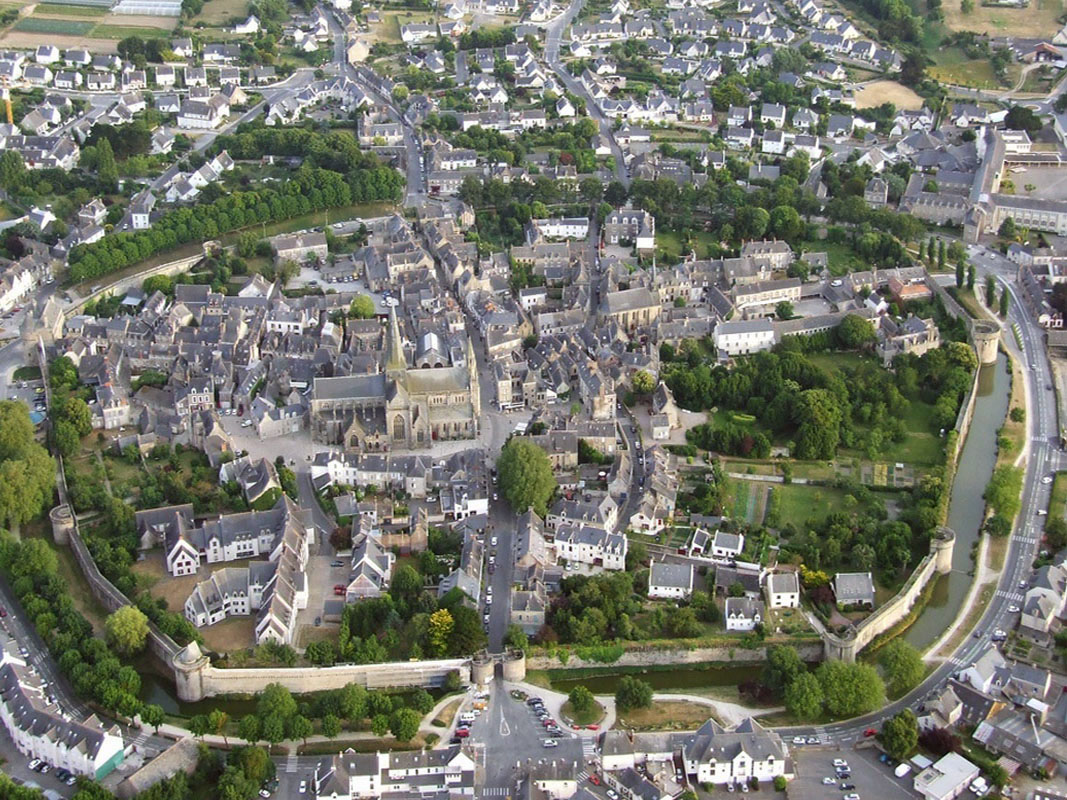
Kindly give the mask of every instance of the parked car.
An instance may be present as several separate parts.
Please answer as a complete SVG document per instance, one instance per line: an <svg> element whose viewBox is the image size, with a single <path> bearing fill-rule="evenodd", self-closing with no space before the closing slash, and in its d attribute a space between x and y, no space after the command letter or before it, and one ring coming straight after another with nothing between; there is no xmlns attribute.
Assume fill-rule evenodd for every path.
<svg viewBox="0 0 1067 800"><path fill-rule="evenodd" d="M344 563L340 560L335 560L330 563L331 568L342 567Z"/></svg>
<svg viewBox="0 0 1067 800"><path fill-rule="evenodd" d="M303 794L307 792L307 780L301 780L299 787L298 793Z"/></svg>
<svg viewBox="0 0 1067 800"><path fill-rule="evenodd" d="M599 776L594 773L589 775L589 781L595 785L600 785L601 783Z"/></svg>
<svg viewBox="0 0 1067 800"><path fill-rule="evenodd" d="M556 739L551 738L543 740L542 746L545 748L550 748L557 747L559 743Z"/></svg>
<svg viewBox="0 0 1067 800"><path fill-rule="evenodd" d="M877 730L873 728L866 728L863 733L864 737L871 737L877 735Z"/></svg>

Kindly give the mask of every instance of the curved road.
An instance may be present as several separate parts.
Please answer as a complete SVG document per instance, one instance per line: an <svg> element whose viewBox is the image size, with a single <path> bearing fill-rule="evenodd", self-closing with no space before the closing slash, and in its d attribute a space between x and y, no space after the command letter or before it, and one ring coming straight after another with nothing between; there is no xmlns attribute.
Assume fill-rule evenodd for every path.
<svg viewBox="0 0 1067 800"><path fill-rule="evenodd" d="M917 712L929 696L940 692L954 674L980 656L990 646L992 633L998 628L1009 630L1014 627L1017 615L1009 613L1008 606L1017 603L1032 575L1032 564L1043 534L1043 519L1036 512L1049 506L1051 485L1042 484L1042 477L1067 466L1067 459L1058 444L1058 426L1055 393L1048 388L1053 381L1043 340L1044 334L1022 303L1014 282L1014 267L1009 263L984 253L974 259L979 273L994 273L1009 290L1014 300L1004 336L1013 337L1011 323L1018 324L1022 346L1022 366L1026 388L1029 428L1029 450L1023 487L1020 516L1012 533L996 593L975 628L976 635L969 635L945 661L909 694L876 712L862 717L818 727L805 726L778 729L782 735L817 736L823 744L847 745L861 739L866 728L875 727L907 707Z"/></svg>

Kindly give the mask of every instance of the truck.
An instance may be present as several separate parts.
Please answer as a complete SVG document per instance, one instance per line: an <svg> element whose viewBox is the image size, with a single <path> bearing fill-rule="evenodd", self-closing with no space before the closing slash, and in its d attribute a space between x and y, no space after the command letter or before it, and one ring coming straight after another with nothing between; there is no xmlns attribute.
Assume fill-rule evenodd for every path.
<svg viewBox="0 0 1067 800"><path fill-rule="evenodd" d="M910 765L906 763L901 763L895 768L894 773L895 777L899 778L903 777L909 773L911 769Z"/></svg>

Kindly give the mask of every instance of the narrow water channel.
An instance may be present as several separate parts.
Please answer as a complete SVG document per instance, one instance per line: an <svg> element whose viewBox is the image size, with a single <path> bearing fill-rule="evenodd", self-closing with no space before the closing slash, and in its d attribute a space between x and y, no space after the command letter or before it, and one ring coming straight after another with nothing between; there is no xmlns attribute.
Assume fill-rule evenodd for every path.
<svg viewBox="0 0 1067 800"><path fill-rule="evenodd" d="M978 395L970 430L959 459L950 502L948 525L956 534L951 573L937 577L930 600L918 618L904 635L904 639L922 651L934 643L953 622L973 581L972 545L978 540L985 509L983 494L993 471L996 454L997 431L1003 424L1010 399L1010 363L1004 354L1000 353L996 364L983 367L979 376Z"/></svg>

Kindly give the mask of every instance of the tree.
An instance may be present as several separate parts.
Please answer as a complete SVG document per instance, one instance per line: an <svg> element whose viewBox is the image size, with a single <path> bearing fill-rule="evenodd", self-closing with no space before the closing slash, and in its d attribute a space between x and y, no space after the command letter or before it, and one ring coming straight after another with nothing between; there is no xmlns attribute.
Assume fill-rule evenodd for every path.
<svg viewBox="0 0 1067 800"><path fill-rule="evenodd" d="M823 703L823 692L819 680L814 674L802 672L785 688L784 699L787 710L794 716L801 720L808 721L818 719L822 711Z"/></svg>
<svg viewBox="0 0 1067 800"><path fill-rule="evenodd" d="M925 667L921 656L915 647L901 638L896 638L883 647L879 656L879 664L882 669L888 691L894 696L899 696L910 690L920 682L925 674Z"/></svg>
<svg viewBox="0 0 1067 800"><path fill-rule="evenodd" d="M976 274L975 268L973 264L969 264L967 272L967 288L969 291L973 291L975 282Z"/></svg>
<svg viewBox="0 0 1067 800"><path fill-rule="evenodd" d="M985 300L986 304L989 308L993 308L996 303L996 282L994 276L991 274L987 274L985 280Z"/></svg>
<svg viewBox="0 0 1067 800"><path fill-rule="evenodd" d="M107 138L101 138L95 146L96 154L96 171L98 180L103 191L110 193L116 191L118 182L119 173L111 143Z"/></svg>
<svg viewBox="0 0 1067 800"><path fill-rule="evenodd" d="M626 711L641 708L651 707L653 693L652 686L648 683L630 675L624 675L620 681L615 696L616 706L621 710Z"/></svg>
<svg viewBox="0 0 1067 800"><path fill-rule="evenodd" d="M1047 522L1044 530L1045 539L1050 549L1055 552L1067 547L1067 521L1059 517L1050 517Z"/></svg>
<svg viewBox="0 0 1067 800"><path fill-rule="evenodd" d="M999 312L1002 317L1007 318L1010 308L1010 296L1007 287L1005 287L1000 296L999 305Z"/></svg>
<svg viewBox="0 0 1067 800"><path fill-rule="evenodd" d="M654 380L650 373L645 370L637 370L633 375L632 380L634 392L639 395L647 395L651 394L654 388Z"/></svg>
<svg viewBox="0 0 1067 800"><path fill-rule="evenodd" d="M956 264L955 276L957 289L958 288L962 289L965 281L965 260L959 259Z"/></svg>
<svg viewBox="0 0 1067 800"><path fill-rule="evenodd" d="M298 709L296 701L289 690L280 684L273 683L267 685L260 694L257 703L257 714L263 721L272 716L278 716L283 722L296 714Z"/></svg>
<svg viewBox="0 0 1067 800"><path fill-rule="evenodd" d="M788 301L781 301L776 305L775 312L779 319L784 320L788 320L792 318L795 313L793 304Z"/></svg>
<svg viewBox="0 0 1067 800"><path fill-rule="evenodd" d="M885 695L883 682L874 667L866 664L847 664L843 662L831 661L822 663L816 672L823 694L826 711L836 717L852 717L875 710L884 703Z"/></svg>
<svg viewBox="0 0 1067 800"><path fill-rule="evenodd" d="M69 458L79 451L81 442L74 425L66 420L60 420L55 423L53 430L53 434L55 446L59 453L64 458Z"/></svg>
<svg viewBox="0 0 1067 800"><path fill-rule="evenodd" d="M880 740L888 754L898 760L904 760L914 751L918 744L918 724L914 713L909 709L905 709L885 722L879 735Z"/></svg>
<svg viewBox="0 0 1067 800"><path fill-rule="evenodd" d="M21 188L26 178L26 168L21 154L17 150L9 149L0 154L0 187L9 192L14 192Z"/></svg>
<svg viewBox="0 0 1067 800"><path fill-rule="evenodd" d="M531 508L541 517L546 514L549 502L556 490L557 484L548 458L543 449L525 437L513 437L505 445L497 462L501 492L516 513L522 513Z"/></svg>
<svg viewBox="0 0 1067 800"><path fill-rule="evenodd" d="M878 338L873 325L870 321L856 314L847 314L836 327L836 337L841 346L846 349L862 349L872 344Z"/></svg>
<svg viewBox="0 0 1067 800"><path fill-rule="evenodd" d="M1012 130L1022 130L1028 133L1032 137L1039 133L1043 126L1040 116L1031 109L1025 106L1015 105L1009 109L1005 119L1005 127Z"/></svg>
<svg viewBox="0 0 1067 800"><path fill-rule="evenodd" d="M593 708L596 701L591 691L582 684L573 688L569 694L568 699L573 710L580 713L587 711Z"/></svg>
<svg viewBox="0 0 1067 800"><path fill-rule="evenodd" d="M341 726L339 718L333 714L328 713L323 716L321 723L321 733L328 738L334 738L340 734L341 730Z"/></svg>
<svg viewBox="0 0 1067 800"><path fill-rule="evenodd" d="M307 743L307 737L313 733L313 727L311 721L306 717L302 715L296 715L290 719L288 726L288 731L290 738L303 740L305 747Z"/></svg>
<svg viewBox="0 0 1067 800"><path fill-rule="evenodd" d="M152 727L158 734L159 727L165 722L165 713L161 706L154 704L145 704L142 708L139 715L142 723L147 726Z"/></svg>
<svg viewBox="0 0 1067 800"><path fill-rule="evenodd" d="M130 656L134 655L143 649L149 632L148 617L138 608L131 605L120 608L107 617L105 623L108 639L112 646L123 655Z"/></svg>
<svg viewBox="0 0 1067 800"><path fill-rule="evenodd" d="M404 742L409 741L417 735L422 718L415 710L407 708L403 708L393 712L389 722L389 728L396 740Z"/></svg>
<svg viewBox="0 0 1067 800"><path fill-rule="evenodd" d="M766 663L763 670L762 681L768 688L777 693L781 693L800 675L806 672L806 668L798 653L794 647L786 645L776 645L768 649Z"/></svg>
<svg viewBox="0 0 1067 800"><path fill-rule="evenodd" d="M454 628L449 649L449 655L456 657L468 656L480 650L485 646L487 638L477 611L469 607L461 605L452 609Z"/></svg>
<svg viewBox="0 0 1067 800"><path fill-rule="evenodd" d="M225 733L225 728L229 720L229 715L220 709L214 709L209 713L208 718L209 731L224 738L224 745L228 746L228 740Z"/></svg>
<svg viewBox="0 0 1067 800"><path fill-rule="evenodd" d="M446 609L442 608L434 612L429 619L428 638L430 653L433 657L439 658L444 656L448 651L455 625L452 614Z"/></svg>
<svg viewBox="0 0 1067 800"><path fill-rule="evenodd" d="M998 235L1002 238L1007 239L1014 239L1017 234L1016 226L1013 217L1006 217L998 231Z"/></svg>
<svg viewBox="0 0 1067 800"><path fill-rule="evenodd" d="M190 718L189 723L189 730L196 737L202 739L210 730L210 723L207 715L199 714Z"/></svg>
<svg viewBox="0 0 1067 800"><path fill-rule="evenodd" d="M524 652L529 648L529 638L520 626L514 623L508 625L504 638L504 646L513 650L520 650Z"/></svg>
<svg viewBox="0 0 1067 800"><path fill-rule="evenodd" d="M969 15L973 12L975 7L974 0L961 0L961 12L965 15Z"/></svg>
<svg viewBox="0 0 1067 800"><path fill-rule="evenodd" d="M238 724L238 736L247 742L254 743L260 740L261 736L261 726L259 718L252 714L249 714L241 718Z"/></svg>
<svg viewBox="0 0 1067 800"><path fill-rule="evenodd" d="M349 316L353 318L362 319L372 319L375 315L375 306L372 298L365 294L360 294L352 301L349 311Z"/></svg>

